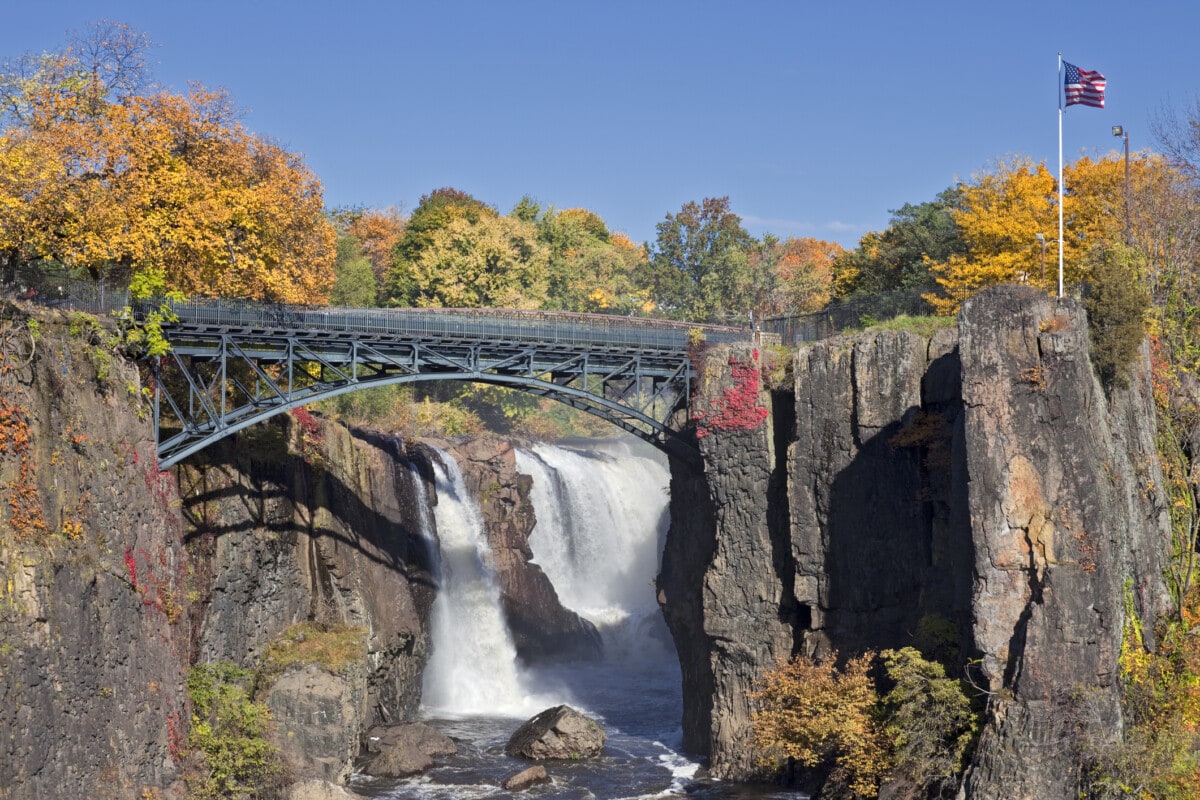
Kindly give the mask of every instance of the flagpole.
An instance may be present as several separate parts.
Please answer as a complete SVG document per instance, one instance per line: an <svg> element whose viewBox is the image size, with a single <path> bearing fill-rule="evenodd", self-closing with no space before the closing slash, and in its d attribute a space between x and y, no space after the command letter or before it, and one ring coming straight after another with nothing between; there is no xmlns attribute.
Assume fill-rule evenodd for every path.
<svg viewBox="0 0 1200 800"><path fill-rule="evenodd" d="M1063 90L1062 67L1062 56L1060 51L1058 57L1058 76L1056 93L1058 101L1058 298L1062 298L1064 294L1063 269L1064 260L1063 233L1063 199L1064 195L1063 186L1063 137L1062 133L1063 125L1063 111L1062 94Z"/></svg>

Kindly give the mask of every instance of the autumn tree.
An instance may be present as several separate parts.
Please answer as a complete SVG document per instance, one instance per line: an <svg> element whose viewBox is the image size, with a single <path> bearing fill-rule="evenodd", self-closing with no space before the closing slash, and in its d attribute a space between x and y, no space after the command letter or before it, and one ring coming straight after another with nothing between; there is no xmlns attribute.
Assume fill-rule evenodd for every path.
<svg viewBox="0 0 1200 800"><path fill-rule="evenodd" d="M740 218L730 210L729 197L721 197L686 203L677 214L670 214L656 226L657 238L651 252L652 298L663 313L672 318L717 322L746 322L754 300L753 274L749 268L749 255L755 240L742 228Z"/></svg>
<svg viewBox="0 0 1200 800"><path fill-rule="evenodd" d="M648 262L645 250L620 233L613 234L598 215L586 209L576 208L557 211L552 208L543 210L531 198L524 198L512 214L516 217L529 219L536 224L539 238L549 249L547 308L570 311L632 313L645 313L651 306L648 294L638 282L644 275Z"/></svg>
<svg viewBox="0 0 1200 800"><path fill-rule="evenodd" d="M1034 164L1026 158L1000 163L994 171L980 174L973 182L960 186L960 203L952 215L967 245L967 253L950 255L945 261L932 263L930 268L941 288L940 292L926 296L940 313L953 313L966 298L985 287L1009 281L1041 282L1040 263L1041 250L1035 234L1057 230L1057 214L1055 205L1056 181L1042 163Z"/></svg>
<svg viewBox="0 0 1200 800"><path fill-rule="evenodd" d="M332 213L332 220L340 236L350 236L357 242L360 254L369 260L376 284L380 287L384 285L392 264L393 252L404 232L406 220L398 207L379 209L361 208L340 208Z"/></svg>
<svg viewBox="0 0 1200 800"><path fill-rule="evenodd" d="M850 660L839 670L835 653L822 661L799 656L766 671L753 697L758 705L753 720L755 742L761 751L760 764L781 769L790 760L801 766L830 773L829 782L846 789L855 797L873 798L878 794L879 784L891 765L885 734L876 712L879 698L869 673L874 654L867 654Z"/></svg>
<svg viewBox="0 0 1200 800"><path fill-rule="evenodd" d="M140 39L119 25L112 40L99 41L84 61L71 49L56 56L21 61L40 67L6 74L2 80L8 125L0 137L0 251L10 264L52 260L97 277L113 274L130 277L135 287L147 292L177 290L189 295L228 296L292 302L323 302L332 284L335 236L324 215L321 185L296 155L242 128L227 94L195 87L186 95L132 93L141 83L135 72ZM104 59L104 46L114 47L110 62Z"/></svg>
<svg viewBox="0 0 1200 800"><path fill-rule="evenodd" d="M758 313L765 315L802 314L818 310L829 302L833 263L844 251L840 244L809 237L781 240L769 235L751 251L750 270L757 277L755 284L766 290L765 295L756 305Z"/></svg>
<svg viewBox="0 0 1200 800"><path fill-rule="evenodd" d="M414 254L415 258L406 264L406 275L412 283L412 305L426 307L481 307L530 309L542 307L546 299L548 250L537 238L536 227L511 217L480 213L473 222L469 216L452 217L444 226L428 230L427 244Z"/></svg>
<svg viewBox="0 0 1200 800"><path fill-rule="evenodd" d="M1006 162L960 187L960 203L951 213L962 234L967 251L929 265L940 286L940 292L926 296L941 313L953 313L963 299L982 288L1002 282L1026 282L1052 292L1057 289L1057 245L1058 213L1056 180L1043 165L1024 160ZM1120 242L1124 236L1124 160L1114 155L1100 159L1082 158L1064 169L1064 225L1063 241L1064 283L1074 285L1090 280L1090 251ZM1164 222L1139 211L1133 218L1133 238L1145 251L1151 279L1157 281L1154 264L1163 262L1166 248L1178 252L1171 235L1163 235ZM1162 160L1148 156L1130 159L1131 191L1149 199L1168 190L1175 181ZM1048 245L1045 250L1036 236L1040 233ZM1196 240L1194 231L1187 235L1193 244Z"/></svg>

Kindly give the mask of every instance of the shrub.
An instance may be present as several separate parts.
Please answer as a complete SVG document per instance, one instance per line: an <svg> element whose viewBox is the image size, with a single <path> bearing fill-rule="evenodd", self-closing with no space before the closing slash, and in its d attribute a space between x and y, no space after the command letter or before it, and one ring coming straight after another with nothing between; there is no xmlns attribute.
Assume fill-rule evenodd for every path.
<svg viewBox="0 0 1200 800"><path fill-rule="evenodd" d="M760 764L779 769L791 759L802 766L829 770L829 788L833 791L845 790L856 796L868 798L877 796L880 781L891 765L882 728L877 719L878 697L868 673L874 654L870 653L849 661L841 671L836 666L836 653L822 662L799 656L766 672L758 690L751 695L761 705L753 716L756 744L762 751Z"/></svg>
<svg viewBox="0 0 1200 800"><path fill-rule="evenodd" d="M188 676L187 691L193 705L193 715L188 744L198 762L188 780L189 795L194 798L252 798L266 795L282 776L282 764L277 750L266 741L270 716L265 704L252 701L247 689L253 673L226 661L193 667Z"/></svg>
<svg viewBox="0 0 1200 800"><path fill-rule="evenodd" d="M836 654L822 661L799 657L767 671L752 696L760 705L753 715L755 743L761 750L760 765L778 769L794 763L828 775L820 796L876 797L881 783L888 780L892 797L902 796L906 789L915 797L934 797L953 786L975 741L981 716L968 699L961 682L947 677L943 665L926 660L915 647L884 651L880 656L891 688L883 697L869 675L876 655L870 652L848 662L840 671L836 666Z"/></svg>
<svg viewBox="0 0 1200 800"><path fill-rule="evenodd" d="M1150 305L1150 295L1138 280L1132 251L1122 246L1110 246L1096 252L1092 259L1092 288L1084 302L1087 312L1093 364L1105 388L1128 388L1130 368L1145 335L1144 319Z"/></svg>

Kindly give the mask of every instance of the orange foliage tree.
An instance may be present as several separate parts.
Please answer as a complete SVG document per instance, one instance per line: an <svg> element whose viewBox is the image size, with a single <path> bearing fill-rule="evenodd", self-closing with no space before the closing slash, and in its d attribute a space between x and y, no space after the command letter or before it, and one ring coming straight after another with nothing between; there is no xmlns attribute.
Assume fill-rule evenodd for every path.
<svg viewBox="0 0 1200 800"><path fill-rule="evenodd" d="M752 256L752 267L756 269L769 268L774 270L774 280L770 282L771 291L761 311L766 314L794 314L815 311L829 304L834 262L845 250L840 244L809 237L801 237L780 241L768 239Z"/></svg>
<svg viewBox="0 0 1200 800"><path fill-rule="evenodd" d="M394 207L383 209L363 209L343 214L345 233L356 238L363 255L371 262L373 272L378 285L382 285L391 266L393 249L399 241L405 230L405 219L399 208Z"/></svg>
<svg viewBox="0 0 1200 800"><path fill-rule="evenodd" d="M146 292L176 290L188 294L306 303L324 302L332 284L336 234L324 215L321 185L299 157L241 127L227 94L194 86L185 97L165 92L142 95L117 91L133 80L112 87L103 81L117 72L86 63L71 51L39 62L41 67L19 81L7 74L4 78L8 125L0 135L0 250L8 264L52 260L99 277L116 274L129 277Z"/></svg>

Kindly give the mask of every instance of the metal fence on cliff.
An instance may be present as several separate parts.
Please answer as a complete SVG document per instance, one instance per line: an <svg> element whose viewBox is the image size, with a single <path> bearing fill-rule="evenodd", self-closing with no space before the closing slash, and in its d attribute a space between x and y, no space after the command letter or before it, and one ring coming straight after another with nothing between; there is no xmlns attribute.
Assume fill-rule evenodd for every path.
<svg viewBox="0 0 1200 800"><path fill-rule="evenodd" d="M907 314L915 316L930 314L931 308L924 299L922 291L904 291L868 296L844 302L834 302L821 311L800 315L769 317L763 320L762 331L780 336L780 343L787 346L828 338L848 329L861 327Z"/></svg>

